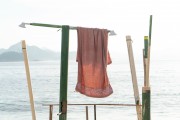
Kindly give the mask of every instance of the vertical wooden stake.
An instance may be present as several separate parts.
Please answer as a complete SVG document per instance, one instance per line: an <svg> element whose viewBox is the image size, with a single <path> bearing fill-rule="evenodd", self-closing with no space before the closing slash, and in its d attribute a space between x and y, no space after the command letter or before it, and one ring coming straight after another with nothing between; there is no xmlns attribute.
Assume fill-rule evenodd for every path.
<svg viewBox="0 0 180 120"><path fill-rule="evenodd" d="M53 105L49 105L49 120L52 120L53 114Z"/></svg>
<svg viewBox="0 0 180 120"><path fill-rule="evenodd" d="M150 15L149 28L149 46L151 46L151 41L152 29L152 19L153 17L154 16Z"/></svg>
<svg viewBox="0 0 180 120"><path fill-rule="evenodd" d="M148 42L149 44L148 37L149 36L144 36L144 57L147 58L148 58L148 49L149 45Z"/></svg>
<svg viewBox="0 0 180 120"><path fill-rule="evenodd" d="M86 106L86 120L89 120L88 111L88 106Z"/></svg>
<svg viewBox="0 0 180 120"><path fill-rule="evenodd" d="M61 58L60 75L60 94L59 113L61 113L59 117L59 120L66 120L67 118L67 91L68 83L67 85L68 81L68 62L69 46L69 26L67 26L63 25L62 28L61 50Z"/></svg>
<svg viewBox="0 0 180 120"><path fill-rule="evenodd" d="M25 40L23 40L22 43L22 49L23 53L24 61L26 72L27 81L29 94L30 101L31 107L32 116L32 120L36 120L35 110L34 105L33 95L31 83L30 73L28 59L27 55L26 46Z"/></svg>
<svg viewBox="0 0 180 120"><path fill-rule="evenodd" d="M148 44L149 42L148 53L148 67L147 65L148 69L147 74L148 80L149 82L150 68L150 56L151 46L151 42L152 28L152 17L154 16L150 15L149 26L149 40ZM150 81L148 85L149 87L150 85Z"/></svg>
<svg viewBox="0 0 180 120"><path fill-rule="evenodd" d="M145 36L144 41L145 39L145 48L143 49L147 49L144 51L147 51L143 54L144 68L144 76L145 74L144 81L144 87L142 89L142 116L143 120L151 120L151 95L150 82L149 78L150 64L150 56L151 44L151 40L152 24L152 15L150 15L149 33L149 42L148 40L148 36Z"/></svg>
<svg viewBox="0 0 180 120"><path fill-rule="evenodd" d="M96 105L94 105L94 120L96 120Z"/></svg>
<svg viewBox="0 0 180 120"><path fill-rule="evenodd" d="M145 78L144 82L146 87L149 87L149 52L150 54L149 49L149 43L148 36L144 36L144 56L143 54L144 58L143 60L144 60L145 74Z"/></svg>
<svg viewBox="0 0 180 120"><path fill-rule="evenodd" d="M138 86L136 74L134 59L133 54L132 45L132 41L130 36L126 36L127 47L128 49L129 59L131 71L132 80L134 93L135 103L136 105L140 105L140 100ZM136 106L136 108L138 120L142 120L142 115L141 106Z"/></svg>
<svg viewBox="0 0 180 120"><path fill-rule="evenodd" d="M144 71L146 71L146 66L144 54L145 50L143 48L143 63ZM145 87L147 83L146 82L146 75L147 77L146 72L144 72L144 85Z"/></svg>

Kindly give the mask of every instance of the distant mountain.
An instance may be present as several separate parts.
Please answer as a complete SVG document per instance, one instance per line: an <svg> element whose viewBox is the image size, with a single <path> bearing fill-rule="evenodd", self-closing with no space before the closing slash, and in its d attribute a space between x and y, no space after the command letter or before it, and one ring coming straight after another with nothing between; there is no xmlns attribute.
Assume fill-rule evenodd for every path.
<svg viewBox="0 0 180 120"><path fill-rule="evenodd" d="M20 53L22 53L22 47L21 42L19 42L11 46L6 50L8 51L12 51ZM29 47L28 44L27 47Z"/></svg>
<svg viewBox="0 0 180 120"><path fill-rule="evenodd" d="M59 60L60 58L60 53L51 51L52 50L47 50L47 49L45 50L41 49L36 46L31 46L27 45L27 49L28 59L32 61L33 60L41 61L41 60L45 61L46 60ZM23 60L22 51L21 43L20 42L11 46L7 49L0 49L0 62L11 61L21 61Z"/></svg>
<svg viewBox="0 0 180 120"><path fill-rule="evenodd" d="M1 54L7 49L0 49L0 54Z"/></svg>
<svg viewBox="0 0 180 120"><path fill-rule="evenodd" d="M0 62L4 62L17 61L22 61L23 60L23 56L22 53L14 52L5 52L1 54L0 57Z"/></svg>

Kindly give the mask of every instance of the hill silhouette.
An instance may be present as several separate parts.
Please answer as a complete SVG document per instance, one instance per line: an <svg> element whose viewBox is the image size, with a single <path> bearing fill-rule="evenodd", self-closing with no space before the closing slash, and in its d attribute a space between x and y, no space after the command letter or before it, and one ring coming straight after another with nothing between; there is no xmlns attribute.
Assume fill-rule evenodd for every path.
<svg viewBox="0 0 180 120"><path fill-rule="evenodd" d="M31 46L27 45L27 49L28 59L31 61L35 60L37 61L54 60L59 60L60 58L60 54L57 52L56 52L49 50L44 50L36 46ZM21 42L18 43L11 46L7 49L0 49L0 62L4 62L17 61L23 61L23 56L22 51Z"/></svg>

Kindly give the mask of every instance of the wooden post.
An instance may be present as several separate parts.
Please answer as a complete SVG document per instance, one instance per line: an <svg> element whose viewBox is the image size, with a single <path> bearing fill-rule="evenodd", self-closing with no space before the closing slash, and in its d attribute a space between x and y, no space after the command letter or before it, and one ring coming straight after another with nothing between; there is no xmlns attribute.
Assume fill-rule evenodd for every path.
<svg viewBox="0 0 180 120"><path fill-rule="evenodd" d="M142 50L143 54L143 63L144 71L146 71L146 66L144 54L145 50L144 49ZM146 72L144 72L144 86L146 86L146 80L145 82L146 78Z"/></svg>
<svg viewBox="0 0 180 120"><path fill-rule="evenodd" d="M149 33L149 39L148 41L148 36L145 36L144 40L145 42L145 46L144 50L145 48L144 52L145 51L143 55L144 67L144 76L145 74L144 81L144 87L142 89L142 119L145 120L151 120L151 95L150 82L149 78L150 64L150 56L151 44L151 40L152 24L152 15L150 15Z"/></svg>
<svg viewBox="0 0 180 120"><path fill-rule="evenodd" d="M148 77L149 79L149 75L150 73L149 74L150 70L150 56L151 46L151 42L152 28L152 17L154 16L150 15L150 19L149 23L150 21L149 26L149 40L148 44L149 42L148 53Z"/></svg>
<svg viewBox="0 0 180 120"><path fill-rule="evenodd" d="M131 72L133 87L134 92L135 104L137 105L136 108L138 120L142 120L142 115L141 106L139 106L140 104L140 100L138 86L136 74L134 59L133 54L132 45L132 41L130 36L126 36L127 47L128 49L129 59Z"/></svg>
<svg viewBox="0 0 180 120"><path fill-rule="evenodd" d="M59 116L59 120L66 120L67 118L67 91L68 83L67 85L68 81L68 61L69 45L69 26L67 26L63 25L62 28L62 33L61 50L61 58L60 75L60 97L59 106L60 104L59 109L59 113L62 113Z"/></svg>
<svg viewBox="0 0 180 120"><path fill-rule="evenodd" d="M143 55L144 67L144 87L142 89L142 120L151 120L150 107L150 94L151 96L150 91L151 93L150 89L149 74L149 57L150 53L149 48L148 42L149 44L148 37L149 36L145 36L144 39L145 46Z"/></svg>
<svg viewBox="0 0 180 120"><path fill-rule="evenodd" d="M49 105L49 120L52 120L53 114L53 105Z"/></svg>
<svg viewBox="0 0 180 120"><path fill-rule="evenodd" d="M145 81L144 79L145 86L147 86L148 88L149 84L149 59L148 61L149 57L148 55L149 53L149 47L148 42L149 44L148 37L149 36L144 36L144 56L143 54L144 58L143 60L144 62L145 77Z"/></svg>
<svg viewBox="0 0 180 120"><path fill-rule="evenodd" d="M88 106L86 106L86 120L89 120L88 111Z"/></svg>
<svg viewBox="0 0 180 120"><path fill-rule="evenodd" d="M148 58L148 46L149 48L148 40L148 36L144 36L144 57L147 58Z"/></svg>
<svg viewBox="0 0 180 120"><path fill-rule="evenodd" d="M94 105L94 120L96 120L96 105Z"/></svg>
<svg viewBox="0 0 180 120"><path fill-rule="evenodd" d="M32 120L36 120L36 117L34 105L33 95L31 83L30 73L28 59L27 55L26 46L25 40L23 40L22 43L22 48L24 60L25 67L26 71L26 75L27 79L28 89L30 101L32 116Z"/></svg>
<svg viewBox="0 0 180 120"><path fill-rule="evenodd" d="M153 17L154 16L150 15L149 28L149 46L151 46L151 41L152 29L152 19Z"/></svg>
<svg viewBox="0 0 180 120"><path fill-rule="evenodd" d="M142 100L143 98L142 105L142 117L143 119L141 120L151 120L151 116L150 111L151 111L150 106L151 100L150 102L151 97L150 99L151 94L150 91L151 93L150 88L151 87L143 87L142 90Z"/></svg>

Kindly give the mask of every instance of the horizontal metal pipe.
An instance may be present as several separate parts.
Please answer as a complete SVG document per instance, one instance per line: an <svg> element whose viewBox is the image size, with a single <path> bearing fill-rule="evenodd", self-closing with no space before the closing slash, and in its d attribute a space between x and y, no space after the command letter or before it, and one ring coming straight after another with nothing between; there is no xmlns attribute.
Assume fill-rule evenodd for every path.
<svg viewBox="0 0 180 120"><path fill-rule="evenodd" d="M34 26L45 27L58 28L62 28L62 25L55 25L51 24L37 23L22 23L24 26L23 27L25 28L25 25L30 25ZM116 35L114 31L112 30L106 30L109 32L113 35ZM77 27L71 26L70 25L70 29L75 30L77 30ZM20 26L22 27L21 24Z"/></svg>
<svg viewBox="0 0 180 120"><path fill-rule="evenodd" d="M28 24L34 26L47 27L58 28L62 28L62 25L55 25L49 24L37 23L30 23Z"/></svg>
<svg viewBox="0 0 180 120"><path fill-rule="evenodd" d="M66 104L69 105L78 105L76 106L81 105L93 105L106 106L141 106L143 105L130 104ZM51 105L58 106L60 104L43 104L43 106L47 106Z"/></svg>

